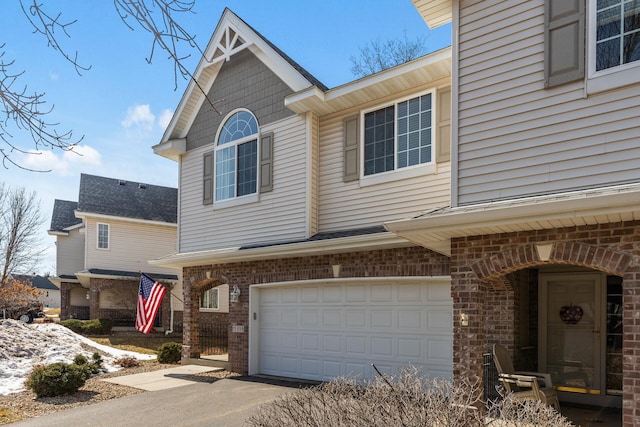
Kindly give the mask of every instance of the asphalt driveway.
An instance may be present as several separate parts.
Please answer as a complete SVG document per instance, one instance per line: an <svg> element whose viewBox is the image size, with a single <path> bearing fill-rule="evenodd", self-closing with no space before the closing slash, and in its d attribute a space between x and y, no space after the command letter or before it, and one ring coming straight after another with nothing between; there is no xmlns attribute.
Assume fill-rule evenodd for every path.
<svg viewBox="0 0 640 427"><path fill-rule="evenodd" d="M301 384L266 380L252 377L241 377L236 379L224 379L211 383L194 382L193 384L143 393L59 412L44 417L34 418L9 425L12 426L106 426L178 426L182 427L191 426L236 427L245 425L245 420L263 403L267 402L284 393L295 391Z"/></svg>

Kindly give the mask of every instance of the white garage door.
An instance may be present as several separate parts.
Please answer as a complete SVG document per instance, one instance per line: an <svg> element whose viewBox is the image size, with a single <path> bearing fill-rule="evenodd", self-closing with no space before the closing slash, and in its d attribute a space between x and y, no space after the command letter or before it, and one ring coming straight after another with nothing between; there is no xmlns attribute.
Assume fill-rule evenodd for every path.
<svg viewBox="0 0 640 427"><path fill-rule="evenodd" d="M258 327L258 371L263 374L314 380L324 380L347 375L365 379L375 377L372 362L384 373L394 374L402 367L415 366L431 377L452 378L452 301L450 295L450 282L444 279L425 281L352 282L307 284L299 286L265 287L259 289L259 307L254 325Z"/></svg>

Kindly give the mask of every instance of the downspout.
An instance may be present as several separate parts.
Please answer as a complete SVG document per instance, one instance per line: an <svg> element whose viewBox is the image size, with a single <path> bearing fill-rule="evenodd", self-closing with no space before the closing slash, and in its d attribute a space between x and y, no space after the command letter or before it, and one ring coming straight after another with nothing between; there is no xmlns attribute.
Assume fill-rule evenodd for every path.
<svg viewBox="0 0 640 427"><path fill-rule="evenodd" d="M173 295L171 291L170 294L170 325L169 329L165 331L165 335L170 335L173 331L174 314L173 299Z"/></svg>

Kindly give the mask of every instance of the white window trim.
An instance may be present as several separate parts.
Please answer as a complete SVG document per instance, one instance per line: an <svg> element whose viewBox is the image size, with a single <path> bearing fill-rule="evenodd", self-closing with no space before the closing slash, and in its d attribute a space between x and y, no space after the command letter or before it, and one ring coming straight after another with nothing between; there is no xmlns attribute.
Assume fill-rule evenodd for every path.
<svg viewBox="0 0 640 427"><path fill-rule="evenodd" d="M218 208L233 206L253 202L242 199L248 199L259 194L260 184L260 175L259 171L260 161L260 142L261 134L260 125L254 113L246 108L239 108L230 112L222 121L216 132L214 143L213 164L213 205L219 204ZM237 196L237 163L236 164L234 191L235 195L231 198L219 200L217 198L217 152L232 146L236 146L235 153L236 155L235 160L237 161L237 146L244 143L256 140L257 147L256 176L256 192L254 193L242 196ZM258 125L258 132L248 137L236 140L223 145L218 145L219 138L223 127L234 114L242 111L248 112L255 118Z"/></svg>
<svg viewBox="0 0 640 427"><path fill-rule="evenodd" d="M403 179L411 177L434 173L435 169L435 154L436 136L435 132L436 124L436 90L432 89L423 92L417 93L396 99L390 102L380 104L374 107L361 111L359 119L359 150L361 154L359 159L360 165L360 187ZM402 102L423 96L429 94L431 97L431 161L427 163L423 163L402 168L397 167L398 158L397 147L397 129L396 127L398 119L397 115L398 110L397 105ZM364 175L365 167L365 128L364 123L366 114L386 108L394 105L394 169L389 171L368 175Z"/></svg>
<svg viewBox="0 0 640 427"><path fill-rule="evenodd" d="M96 228L96 249L101 250L109 250L110 248L110 225L111 224L98 222ZM106 248L100 247L100 226L102 225L106 226L107 230L107 244Z"/></svg>
<svg viewBox="0 0 640 427"><path fill-rule="evenodd" d="M217 290L216 294L217 300L216 306L217 304L217 308L211 308L199 307L199 311L202 312L216 312L220 311L220 290L217 286L206 291L208 291L213 289ZM200 301L199 306L201 303Z"/></svg>
<svg viewBox="0 0 640 427"><path fill-rule="evenodd" d="M628 85L640 82L640 61L624 64L619 66L596 72L595 68L596 48L596 16L597 0L589 0L586 19L587 27L587 69L586 88L587 94L593 94L622 87Z"/></svg>

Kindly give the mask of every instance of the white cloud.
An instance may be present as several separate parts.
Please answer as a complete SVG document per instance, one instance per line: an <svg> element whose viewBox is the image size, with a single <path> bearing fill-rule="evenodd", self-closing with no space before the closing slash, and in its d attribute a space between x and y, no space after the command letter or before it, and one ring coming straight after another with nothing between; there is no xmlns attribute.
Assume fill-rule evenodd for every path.
<svg viewBox="0 0 640 427"><path fill-rule="evenodd" d="M121 122L121 125L125 128L129 129L135 126L143 130L148 131L152 130L155 120L155 115L151 111L149 104L140 104L128 108L126 116Z"/></svg>
<svg viewBox="0 0 640 427"><path fill-rule="evenodd" d="M168 109L166 109L162 111L158 120L158 125L164 130L167 128L173 116L174 112Z"/></svg>
<svg viewBox="0 0 640 427"><path fill-rule="evenodd" d="M87 145L77 145L73 150L56 152L52 151L40 151L32 150L27 154L23 155L21 159L17 159L17 163L26 168L39 171L47 171L51 170L54 174L64 176L75 175L87 167L94 168L101 165L101 155L97 150Z"/></svg>

